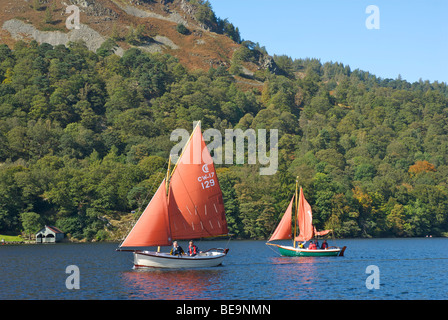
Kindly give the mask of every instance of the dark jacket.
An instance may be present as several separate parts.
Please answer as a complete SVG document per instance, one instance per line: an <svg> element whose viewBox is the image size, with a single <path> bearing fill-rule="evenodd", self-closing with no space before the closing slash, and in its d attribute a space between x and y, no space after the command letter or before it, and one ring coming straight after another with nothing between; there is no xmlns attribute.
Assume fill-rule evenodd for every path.
<svg viewBox="0 0 448 320"><path fill-rule="evenodd" d="M179 255L184 254L184 251L181 246L179 246L176 248L173 247L170 252L170 255Z"/></svg>

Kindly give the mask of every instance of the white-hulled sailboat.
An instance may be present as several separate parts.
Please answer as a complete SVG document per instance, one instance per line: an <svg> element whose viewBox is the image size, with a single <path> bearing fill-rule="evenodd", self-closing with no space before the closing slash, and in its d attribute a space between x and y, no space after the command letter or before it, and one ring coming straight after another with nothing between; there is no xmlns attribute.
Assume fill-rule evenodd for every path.
<svg viewBox="0 0 448 320"><path fill-rule="evenodd" d="M331 232L331 230L317 231L312 222L312 211L311 207L305 198L301 186L300 189L300 196L298 193L298 180L296 180L296 191L291 200L289 205L276 229L266 244L278 247L279 253L283 256L295 257L296 256L310 256L314 257L323 256L343 256L346 247L341 248L337 247L330 247L325 249L317 248L313 249L296 246L297 242L308 242L316 236L323 236ZM293 239L293 246L287 246L270 243L271 241L278 240L285 240L288 239ZM295 201L296 214L293 215L293 209L294 199ZM299 235L296 236L297 224L299 228ZM294 227L292 222L292 221L294 221Z"/></svg>
<svg viewBox="0 0 448 320"><path fill-rule="evenodd" d="M132 251L134 256L134 267L183 268L215 267L221 264L226 256L229 249L211 249L193 256L183 255L172 255L158 251L137 250L132 248L170 246L174 240L186 240L227 235L228 231L222 195L212 158L205 143L201 132L200 123L198 123L183 150L183 151L170 175L168 166L167 178L163 180L150 202L133 228L116 251Z"/></svg>

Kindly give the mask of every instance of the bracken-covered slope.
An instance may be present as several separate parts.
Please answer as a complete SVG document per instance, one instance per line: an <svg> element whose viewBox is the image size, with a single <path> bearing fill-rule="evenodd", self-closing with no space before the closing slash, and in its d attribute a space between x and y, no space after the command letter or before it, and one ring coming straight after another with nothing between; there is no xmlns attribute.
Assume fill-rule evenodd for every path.
<svg viewBox="0 0 448 320"><path fill-rule="evenodd" d="M71 0L0 0L0 43L4 43L12 47L17 40L31 41L33 39L40 43L46 42L53 45L66 44L70 41L84 41L89 49L96 51L104 41L113 37L120 47L115 52L120 55L127 49L134 46L150 52L159 52L168 53L178 58L181 63L190 69L205 69L222 66L228 68L234 51L238 48L239 44L226 35L213 32L213 27L201 22L198 11L202 8L197 1L173 0ZM66 25L67 19L74 16L74 11L67 12L67 8L74 4L79 10L80 28L69 30ZM186 29L178 29L180 24ZM76 20L69 20L73 24Z"/></svg>

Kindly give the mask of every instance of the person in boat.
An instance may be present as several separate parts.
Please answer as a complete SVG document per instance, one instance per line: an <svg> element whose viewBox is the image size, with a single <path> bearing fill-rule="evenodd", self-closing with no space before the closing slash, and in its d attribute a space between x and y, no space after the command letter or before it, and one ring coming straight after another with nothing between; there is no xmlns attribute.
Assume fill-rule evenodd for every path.
<svg viewBox="0 0 448 320"><path fill-rule="evenodd" d="M326 240L324 240L321 246L321 249L328 249L328 244Z"/></svg>
<svg viewBox="0 0 448 320"><path fill-rule="evenodd" d="M200 252L197 246L195 244L194 246L193 240L190 240L189 243L189 245L187 253L191 256L196 256L199 252L200 254Z"/></svg>
<svg viewBox="0 0 448 320"><path fill-rule="evenodd" d="M314 242L310 242L310 244L308 248L308 249L313 250L317 249L317 247L315 243Z"/></svg>
<svg viewBox="0 0 448 320"><path fill-rule="evenodd" d="M304 243L299 243L299 248L304 248Z"/></svg>
<svg viewBox="0 0 448 320"><path fill-rule="evenodd" d="M173 247L170 252L170 255L183 255L184 253L184 251L181 246L179 246L177 241L174 241L173 243Z"/></svg>

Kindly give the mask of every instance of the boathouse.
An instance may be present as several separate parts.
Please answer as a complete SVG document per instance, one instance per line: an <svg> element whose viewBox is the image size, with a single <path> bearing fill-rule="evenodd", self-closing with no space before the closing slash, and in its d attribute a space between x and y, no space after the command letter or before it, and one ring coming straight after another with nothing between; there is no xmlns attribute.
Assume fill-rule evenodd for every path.
<svg viewBox="0 0 448 320"><path fill-rule="evenodd" d="M53 226L46 226L38 232L36 234L36 243L54 243L62 241L64 238L64 233L59 229Z"/></svg>

